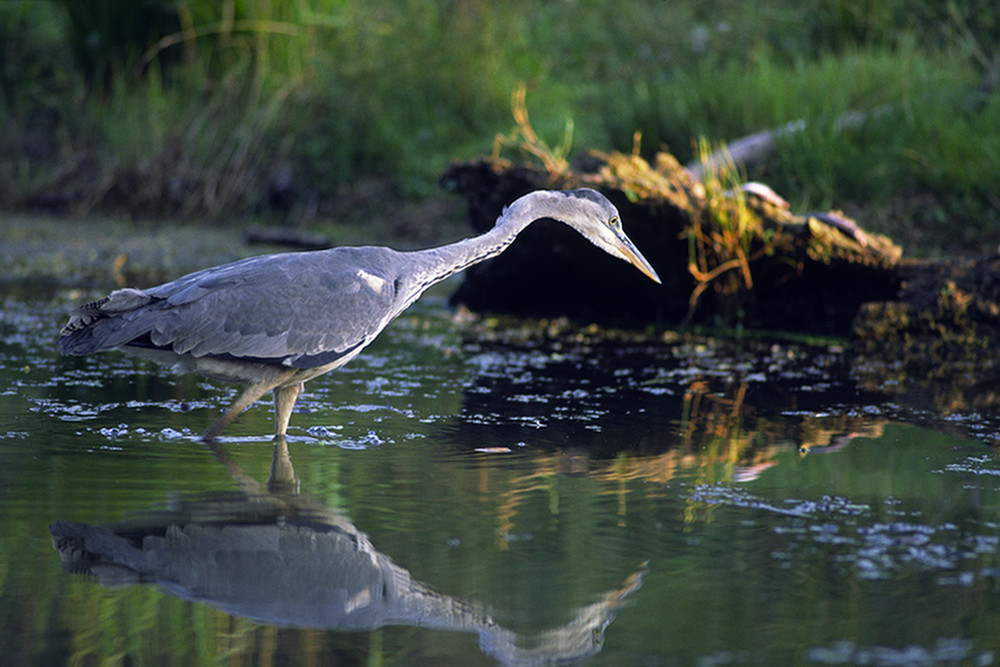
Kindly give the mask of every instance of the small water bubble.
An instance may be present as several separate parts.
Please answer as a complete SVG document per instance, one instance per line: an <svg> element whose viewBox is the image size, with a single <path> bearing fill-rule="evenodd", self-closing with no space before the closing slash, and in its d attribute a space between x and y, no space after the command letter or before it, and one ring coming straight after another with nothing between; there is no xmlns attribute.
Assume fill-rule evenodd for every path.
<svg viewBox="0 0 1000 667"><path fill-rule="evenodd" d="M840 530L835 523L817 523L809 526L809 530L815 533L821 533L830 534L835 533Z"/></svg>
<svg viewBox="0 0 1000 667"><path fill-rule="evenodd" d="M369 431L367 435L358 442L364 446L376 446L384 444L386 441L373 431Z"/></svg>
<svg viewBox="0 0 1000 667"><path fill-rule="evenodd" d="M942 576L938 578L937 582L939 585L964 587L967 588L972 586L975 582L975 575L971 572L960 572L950 576Z"/></svg>
<svg viewBox="0 0 1000 667"><path fill-rule="evenodd" d="M99 430L101 434L110 439L117 438L128 433L128 428L127 424L120 424L115 427L104 427Z"/></svg>
<svg viewBox="0 0 1000 667"><path fill-rule="evenodd" d="M855 567L859 570L859 574L862 578L871 580L885 578L887 574L873 561L866 558L860 558L855 561Z"/></svg>

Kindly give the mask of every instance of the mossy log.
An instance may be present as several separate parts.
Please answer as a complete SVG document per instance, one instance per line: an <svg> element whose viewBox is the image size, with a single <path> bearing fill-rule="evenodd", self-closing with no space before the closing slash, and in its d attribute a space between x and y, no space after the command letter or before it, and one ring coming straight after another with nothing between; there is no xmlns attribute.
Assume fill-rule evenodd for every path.
<svg viewBox="0 0 1000 667"><path fill-rule="evenodd" d="M565 226L544 221L529 227L504 255L470 269L452 299L474 310L537 317L565 317L579 322L633 326L690 324L729 326L847 336L862 303L893 300L901 288L900 249L887 238L865 232L838 214L792 214L781 199L761 185L721 189L720 182L697 181L669 154L661 153L653 166L635 154L588 154L580 167L555 173L494 158L453 164L442 177L442 185L463 195L469 203L471 223L478 233L490 229L505 204L530 190L590 186L603 192L619 207L627 233L658 272L664 284L656 285L626 264L592 250L587 241ZM734 242L712 226L721 219L732 225L737 216L743 236Z"/></svg>

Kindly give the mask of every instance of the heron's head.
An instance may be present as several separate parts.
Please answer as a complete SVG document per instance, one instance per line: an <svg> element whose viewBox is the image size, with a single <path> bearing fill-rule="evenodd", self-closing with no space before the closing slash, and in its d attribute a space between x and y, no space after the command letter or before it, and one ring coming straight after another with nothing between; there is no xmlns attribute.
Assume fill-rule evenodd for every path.
<svg viewBox="0 0 1000 667"><path fill-rule="evenodd" d="M595 245L611 255L629 262L657 283L661 282L655 271L624 232L618 210L605 196L593 189L582 188L562 191L539 191L527 195L513 204L511 209L523 205L528 208L523 212L532 218L547 217L562 221L575 229Z"/></svg>

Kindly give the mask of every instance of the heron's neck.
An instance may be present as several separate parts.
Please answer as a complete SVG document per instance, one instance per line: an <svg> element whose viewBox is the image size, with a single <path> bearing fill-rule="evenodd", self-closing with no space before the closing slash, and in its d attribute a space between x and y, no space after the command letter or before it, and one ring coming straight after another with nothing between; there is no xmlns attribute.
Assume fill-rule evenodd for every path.
<svg viewBox="0 0 1000 667"><path fill-rule="evenodd" d="M431 286L469 267L499 254L505 250L514 240L534 219L519 215L513 210L508 210L492 229L481 235L439 247L415 252L411 254L419 267L413 275L417 288L421 293Z"/></svg>

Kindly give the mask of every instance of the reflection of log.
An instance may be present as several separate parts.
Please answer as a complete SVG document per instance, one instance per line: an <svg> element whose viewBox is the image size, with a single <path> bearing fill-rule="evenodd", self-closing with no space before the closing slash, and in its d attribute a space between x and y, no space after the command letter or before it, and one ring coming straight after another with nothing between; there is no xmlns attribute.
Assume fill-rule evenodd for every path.
<svg viewBox="0 0 1000 667"><path fill-rule="evenodd" d="M654 167L635 155L594 155L593 169L586 173L571 171L558 175L493 159L453 165L442 178L444 184L468 198L473 226L480 233L491 226L505 203L532 189L590 186L604 191L620 209L627 232L661 275L663 287L650 283L623 263L596 253L571 229L542 222L530 227L504 255L471 269L452 299L473 309L532 316L565 316L578 321L638 325L680 323L692 308L694 290L702 289L693 323L739 325L771 329L846 335L862 302L891 299L900 287L896 268L901 251L889 240L863 231L838 216L795 215L757 189L728 194L708 191L704 185L692 181L684 168L667 154L660 154ZM705 291L688 267L703 260L693 248L691 230L696 223L703 239L711 237L710 216L721 206L745 211L753 236L745 250L752 286L736 284L743 279L737 270L717 278ZM712 266L702 265L701 276L712 276Z"/></svg>

